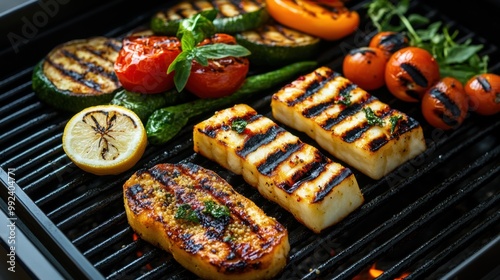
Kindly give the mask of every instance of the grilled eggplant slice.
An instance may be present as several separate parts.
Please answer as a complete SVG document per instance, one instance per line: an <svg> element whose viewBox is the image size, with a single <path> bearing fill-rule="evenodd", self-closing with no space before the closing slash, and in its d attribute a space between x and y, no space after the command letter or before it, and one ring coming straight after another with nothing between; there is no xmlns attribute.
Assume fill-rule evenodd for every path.
<svg viewBox="0 0 500 280"><path fill-rule="evenodd" d="M123 186L125 208L128 221L133 230L143 239L171 253L175 259L186 268L204 279L268 279L277 275L286 264L290 247L286 228L275 219L266 215L262 210L251 201L238 193L223 179L214 172L192 163L185 164L159 164L151 168L138 171L129 178Z"/></svg>
<svg viewBox="0 0 500 280"><path fill-rule="evenodd" d="M291 29L271 20L269 20L266 24L256 29L243 32L236 34L236 38L239 44L250 50L251 54L248 58L253 65L268 66L282 65L291 63L302 60L309 59L316 55L320 45L320 39L316 37Z"/></svg>
<svg viewBox="0 0 500 280"><path fill-rule="evenodd" d="M317 141L318 144L334 156L374 179L380 179L400 165L423 152L426 148L422 127L417 121L404 113L392 108L328 67L321 67L285 86L273 95L271 103L273 117L282 123L299 131L304 132Z"/></svg>
<svg viewBox="0 0 500 280"><path fill-rule="evenodd" d="M61 110L73 112L77 112L87 107L109 103L113 97L114 93L122 87L114 71L114 64L121 46L121 41L112 38L100 37L93 37L88 39L74 40L57 46L44 58L34 68L32 79L32 86L35 93L41 100L50 105Z"/></svg>
<svg viewBox="0 0 500 280"><path fill-rule="evenodd" d="M262 25L269 19L269 15L267 11L263 0L240 0L236 1L224 0L216 0L212 1L202 0L192 0L190 1L183 1L165 10L157 12L151 20L150 25L151 30L157 34L170 35L176 35L180 21L202 12L213 10L217 10L217 16L213 21L217 33L225 33L232 34L256 28Z"/></svg>
<svg viewBox="0 0 500 280"><path fill-rule="evenodd" d="M277 203L294 215L297 220L316 233L338 222L361 205L364 199L357 183L356 179L351 170L329 159L314 147L303 142L297 137L279 126L270 119L259 114L252 108L244 104L238 104L230 108L216 112L214 116L195 125L193 133L194 151L216 162L236 174L241 174L246 182L255 187L266 198Z"/></svg>

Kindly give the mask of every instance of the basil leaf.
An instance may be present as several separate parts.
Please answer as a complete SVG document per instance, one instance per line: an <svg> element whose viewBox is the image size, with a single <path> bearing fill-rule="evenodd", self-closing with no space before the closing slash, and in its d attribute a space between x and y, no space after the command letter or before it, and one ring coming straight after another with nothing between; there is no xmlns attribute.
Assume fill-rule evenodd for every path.
<svg viewBox="0 0 500 280"><path fill-rule="evenodd" d="M213 44L201 46L197 49L201 54L209 59L218 59L231 56L236 57L247 56L251 54L249 50L244 47L240 45L232 45L219 43L217 44Z"/></svg>
<svg viewBox="0 0 500 280"><path fill-rule="evenodd" d="M181 60L176 64L175 68L174 83L176 87L176 88L179 92L183 90L186 84L190 74L192 64L191 63L191 59L186 59L188 60Z"/></svg>
<svg viewBox="0 0 500 280"><path fill-rule="evenodd" d="M167 74L169 74L174 71L176 70L177 65L181 63L185 60L188 59L189 53L190 52L181 52L174 60L169 66L167 70Z"/></svg>
<svg viewBox="0 0 500 280"><path fill-rule="evenodd" d="M203 54L199 52L199 48L197 48L193 50L193 56L194 60L196 60L200 65L204 66L208 66L208 58L203 55Z"/></svg>
<svg viewBox="0 0 500 280"><path fill-rule="evenodd" d="M181 44L182 48L184 51L188 51L194 49L197 43L195 38L191 32L187 32L185 33L184 33L181 40Z"/></svg>
<svg viewBox="0 0 500 280"><path fill-rule="evenodd" d="M177 33L177 37L183 39L183 37L189 34L193 38L189 40L194 43L187 46L182 46L183 50L192 50L195 46L206 38L210 37L215 34L216 29L211 20L210 20L199 13L192 17L182 20Z"/></svg>
<svg viewBox="0 0 500 280"><path fill-rule="evenodd" d="M199 13L202 16L206 18L211 21L213 21L216 17L218 13L218 10L216 9L212 9L210 10L204 10Z"/></svg>

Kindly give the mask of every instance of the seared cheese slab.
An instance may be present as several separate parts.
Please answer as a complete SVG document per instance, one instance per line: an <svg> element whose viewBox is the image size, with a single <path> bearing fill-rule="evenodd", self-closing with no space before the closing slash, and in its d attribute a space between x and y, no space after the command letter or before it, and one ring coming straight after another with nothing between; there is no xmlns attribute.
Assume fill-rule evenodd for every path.
<svg viewBox="0 0 500 280"><path fill-rule="evenodd" d="M175 259L186 268L204 279L269 279L275 277L286 265L290 248L287 229L275 219L266 215L255 203L236 192L229 184L214 172L197 165L190 164L159 164L151 168L138 171L129 178L123 186L124 202L128 222L135 232L143 239L171 253Z"/></svg>
<svg viewBox="0 0 500 280"><path fill-rule="evenodd" d="M271 104L273 117L282 123L299 131L306 133L322 147L337 158L347 163L373 179L379 179L410 159L425 151L426 147L422 128L418 122L404 113L392 108L331 69L327 67L320 67L314 71L299 78L281 89L272 96Z"/></svg>
<svg viewBox="0 0 500 280"><path fill-rule="evenodd" d="M244 104L238 104L233 107L218 111L210 118L194 126L194 151L216 162L236 174L241 174L246 182L255 187L266 198L277 203L294 215L295 218L316 233L338 222L361 205L364 199L356 180L351 170L329 159L316 148L303 142L298 138L278 125L270 119L259 114L252 108ZM238 132L237 126L243 129Z"/></svg>

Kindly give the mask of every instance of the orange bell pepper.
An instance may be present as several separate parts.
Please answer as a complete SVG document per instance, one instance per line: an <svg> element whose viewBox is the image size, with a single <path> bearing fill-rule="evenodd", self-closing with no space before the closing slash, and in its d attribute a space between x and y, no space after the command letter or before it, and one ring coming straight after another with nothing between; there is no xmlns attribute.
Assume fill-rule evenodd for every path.
<svg viewBox="0 0 500 280"><path fill-rule="evenodd" d="M286 26L323 39L332 41L340 39L349 35L357 29L360 21L359 14L355 11L350 10L339 0L323 0L315 1L293 0L266 0L266 5L270 15L277 21Z"/></svg>

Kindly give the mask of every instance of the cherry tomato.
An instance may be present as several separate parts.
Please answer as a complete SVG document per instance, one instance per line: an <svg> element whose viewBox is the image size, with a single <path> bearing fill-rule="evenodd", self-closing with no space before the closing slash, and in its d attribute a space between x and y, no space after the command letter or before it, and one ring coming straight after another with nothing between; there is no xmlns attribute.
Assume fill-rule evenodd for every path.
<svg viewBox="0 0 500 280"><path fill-rule="evenodd" d="M385 72L385 78L386 86L392 94L403 101L414 102L418 102L426 91L440 79L439 65L436 60L429 52L424 49L416 47L405 47L395 52L388 60Z"/></svg>
<svg viewBox="0 0 500 280"><path fill-rule="evenodd" d="M409 42L407 37L403 33L391 31L383 31L379 32L372 37L369 43L369 47L382 49L386 54L388 58L395 52L405 47L409 47Z"/></svg>
<svg viewBox="0 0 500 280"><path fill-rule="evenodd" d="M123 45L115 62L114 69L119 80L123 87L129 91L147 94L157 93L171 89L174 85L173 77L175 73L166 74L169 66L181 51L181 43L176 37L156 36L147 36L143 37L137 36L132 37L128 37L123 40Z"/></svg>
<svg viewBox="0 0 500 280"><path fill-rule="evenodd" d="M226 57L221 59L209 60L208 62L208 66L203 66L194 60L192 63L191 73L186 84L186 89L195 95L201 98L217 98L229 95L235 92L244 82L249 69L249 60L245 57ZM225 34L215 34L212 38L206 39L198 45L201 45L221 43L230 44L236 44L236 40L233 36Z"/></svg>
<svg viewBox="0 0 500 280"><path fill-rule="evenodd" d="M386 64L386 57L383 51L377 48L361 47L350 51L345 57L343 61L343 73L345 77L365 90L373 90L382 87L385 83L384 75Z"/></svg>
<svg viewBox="0 0 500 280"><path fill-rule="evenodd" d="M465 86L465 91L469 98L469 105L471 110L481 115L492 115L496 114L500 112L500 75L495 74L491 73L483 73L475 76L468 80Z"/></svg>
<svg viewBox="0 0 500 280"><path fill-rule="evenodd" d="M293 1L285 0L266 0L266 6L269 13L274 19L284 25L292 28L321 38L327 40L337 40L349 35L358 28L360 20L359 15L356 11L352 11L345 7L342 1L331 1L323 0L319 1L297 0Z"/></svg>
<svg viewBox="0 0 500 280"><path fill-rule="evenodd" d="M460 81L452 77L445 77L438 82L426 91L422 98L421 108L424 117L428 123L437 128L440 128L444 130L454 129L461 125L465 119L468 111L468 99L463 86Z"/></svg>

